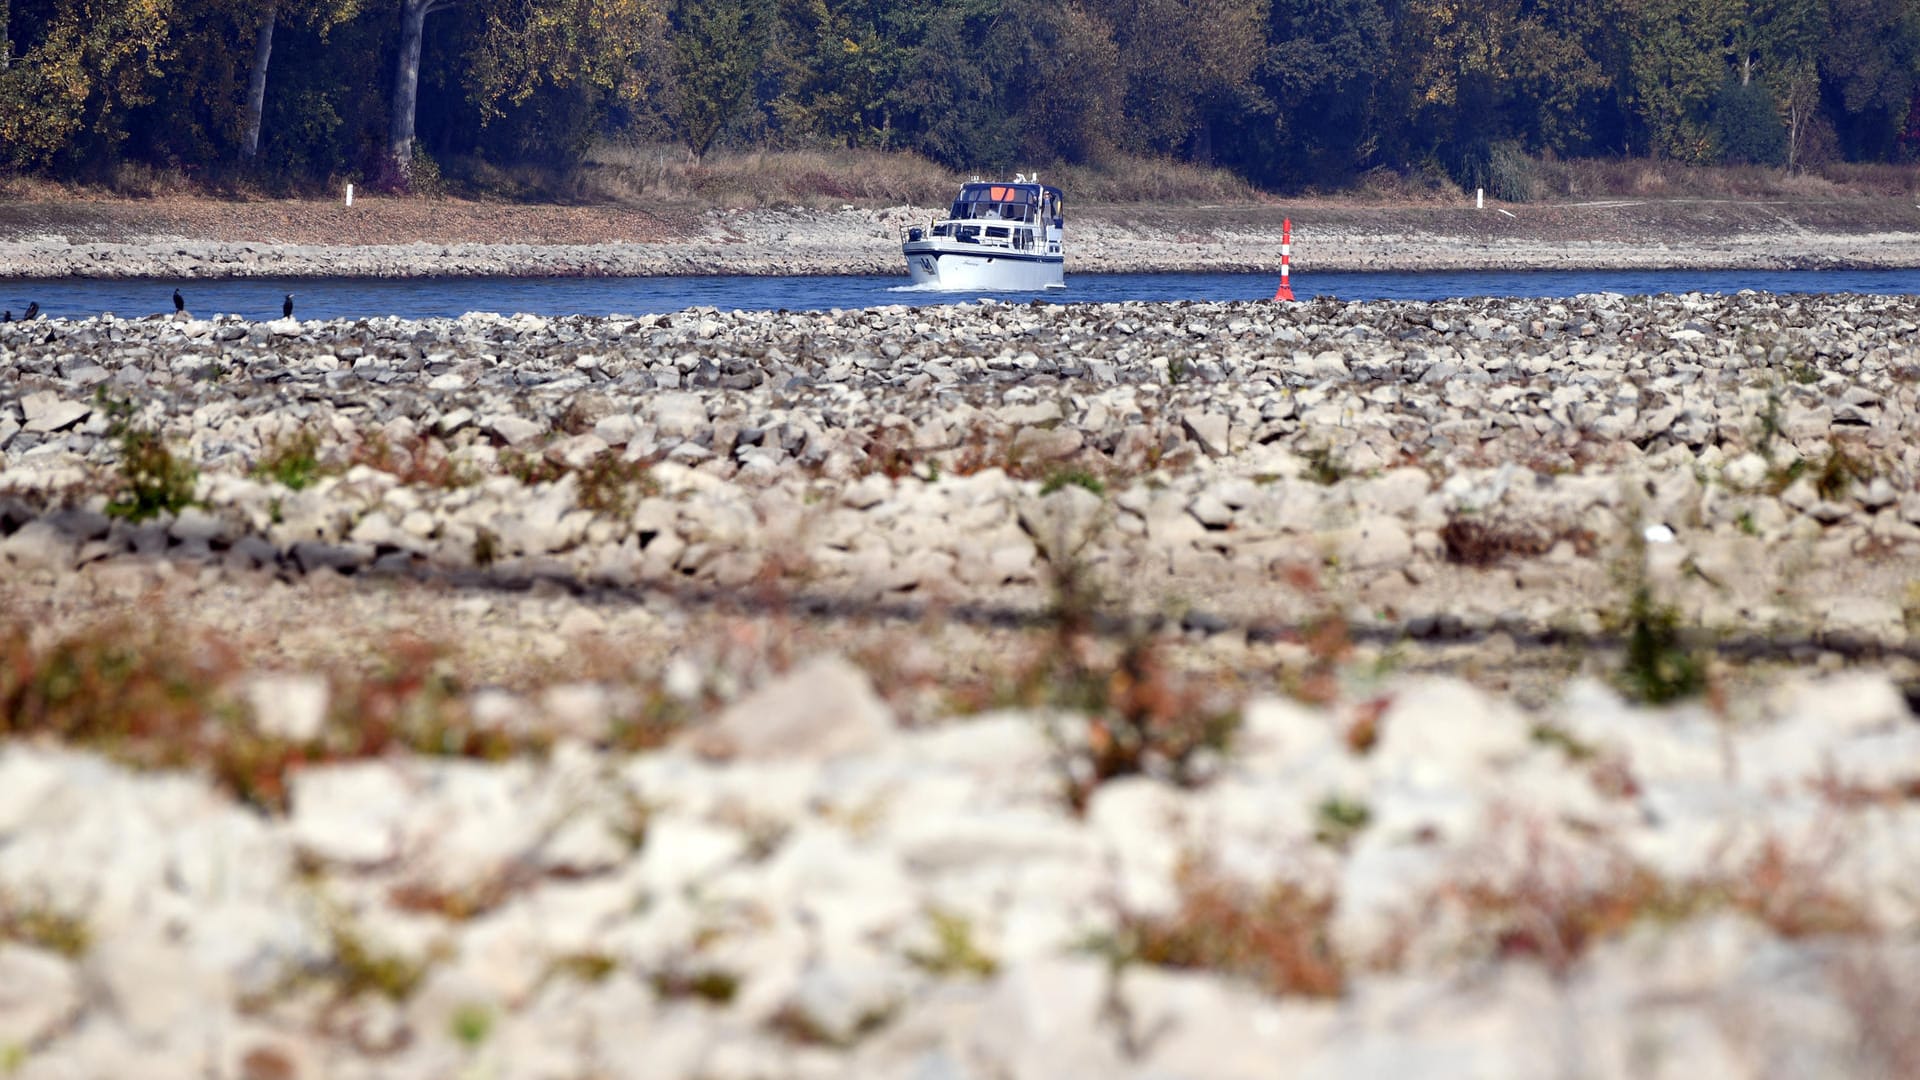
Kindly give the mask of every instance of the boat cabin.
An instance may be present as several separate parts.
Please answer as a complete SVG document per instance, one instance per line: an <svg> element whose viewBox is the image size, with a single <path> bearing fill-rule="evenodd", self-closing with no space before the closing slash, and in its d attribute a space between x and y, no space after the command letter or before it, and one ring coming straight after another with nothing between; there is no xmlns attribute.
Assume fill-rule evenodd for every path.
<svg viewBox="0 0 1920 1080"><path fill-rule="evenodd" d="M1060 189L1032 182L995 183L973 182L964 184L945 220L932 225L932 235L964 242L1021 250L1043 249L1058 252L1063 223L1063 198Z"/></svg>

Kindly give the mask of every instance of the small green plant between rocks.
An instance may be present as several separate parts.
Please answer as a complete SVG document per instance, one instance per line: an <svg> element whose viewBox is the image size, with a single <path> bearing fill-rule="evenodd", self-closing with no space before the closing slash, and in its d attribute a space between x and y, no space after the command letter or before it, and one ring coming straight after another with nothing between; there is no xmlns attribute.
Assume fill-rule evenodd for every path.
<svg viewBox="0 0 1920 1080"><path fill-rule="evenodd" d="M177 513L192 503L197 471L190 462L176 458L160 434L135 425L132 421L134 408L131 402L103 394L97 399L110 419L110 434L120 445L120 474L106 508L106 514L138 523L159 515Z"/></svg>
<svg viewBox="0 0 1920 1080"><path fill-rule="evenodd" d="M695 999L717 1006L729 1005L739 990L741 978L732 972L714 967L699 967L685 968L676 966L655 973L651 980L655 992L661 998L678 1000Z"/></svg>
<svg viewBox="0 0 1920 1080"><path fill-rule="evenodd" d="M350 1000L371 991L396 1002L406 1000L420 984L427 971L427 963L380 950L343 916L336 915L329 922L327 929L331 943L332 961L325 973L334 984L340 1000Z"/></svg>
<svg viewBox="0 0 1920 1080"><path fill-rule="evenodd" d="M1344 852L1371 821L1371 809L1363 802L1337 794L1328 796L1317 806L1315 838L1318 842Z"/></svg>
<svg viewBox="0 0 1920 1080"><path fill-rule="evenodd" d="M44 903L17 901L0 892L0 941L11 941L55 953L70 960L78 959L86 954L92 943L92 933L84 919Z"/></svg>
<svg viewBox="0 0 1920 1080"><path fill-rule="evenodd" d="M451 1033L458 1042L470 1052L478 1049L491 1034L494 1022L493 1012L484 1005L477 1003L465 1003L456 1008L450 1020Z"/></svg>
<svg viewBox="0 0 1920 1080"><path fill-rule="evenodd" d="M303 428L293 434L276 438L268 444L252 471L254 477L279 483L291 490L301 490L312 484L321 474L322 468L318 455L319 437L312 429Z"/></svg>
<svg viewBox="0 0 1920 1080"><path fill-rule="evenodd" d="M1678 612L1674 607L1655 601L1647 584L1642 583L1633 590L1626 615L1624 659L1616 681L1621 690L1635 700L1651 704L1661 704L1697 695L1706 689L1705 670L1698 657L1686 648L1681 638Z"/></svg>
<svg viewBox="0 0 1920 1080"><path fill-rule="evenodd" d="M967 974L983 978L992 976L998 970L998 961L981 950L975 941L971 922L963 916L951 912L936 910L929 914L935 941L931 949L910 951L906 956L909 961L924 970L937 975Z"/></svg>
<svg viewBox="0 0 1920 1080"><path fill-rule="evenodd" d="M1332 446L1309 448L1304 454L1306 463L1305 478L1323 486L1330 486L1337 483L1351 474L1351 470L1340 460L1336 457Z"/></svg>
<svg viewBox="0 0 1920 1080"><path fill-rule="evenodd" d="M1106 490L1105 482L1091 471L1081 468L1059 469L1049 474L1038 493L1043 496L1051 494L1068 486L1076 486L1084 489L1095 495L1104 497Z"/></svg>

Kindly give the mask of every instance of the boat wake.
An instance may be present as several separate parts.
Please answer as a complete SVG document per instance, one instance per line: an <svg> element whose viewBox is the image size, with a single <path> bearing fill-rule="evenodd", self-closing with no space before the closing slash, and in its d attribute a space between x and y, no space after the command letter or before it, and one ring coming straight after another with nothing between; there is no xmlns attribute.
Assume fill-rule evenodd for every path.
<svg viewBox="0 0 1920 1080"><path fill-rule="evenodd" d="M996 295L1008 293L1048 292L1056 290L1064 290L1067 286L1063 283L1051 283L1026 289L1006 287L989 289L978 289L940 285L936 282L888 286L885 291L893 293L930 293L947 295L958 294Z"/></svg>

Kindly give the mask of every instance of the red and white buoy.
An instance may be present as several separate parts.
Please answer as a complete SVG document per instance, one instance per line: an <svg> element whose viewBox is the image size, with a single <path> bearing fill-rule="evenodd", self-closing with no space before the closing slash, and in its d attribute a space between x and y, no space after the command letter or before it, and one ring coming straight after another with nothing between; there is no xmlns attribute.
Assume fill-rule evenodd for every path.
<svg viewBox="0 0 1920 1080"><path fill-rule="evenodd" d="M1283 233L1281 249L1281 276L1279 284L1273 299L1291 301L1295 299L1290 282L1290 263L1291 229L1290 217L1283 220Z"/></svg>

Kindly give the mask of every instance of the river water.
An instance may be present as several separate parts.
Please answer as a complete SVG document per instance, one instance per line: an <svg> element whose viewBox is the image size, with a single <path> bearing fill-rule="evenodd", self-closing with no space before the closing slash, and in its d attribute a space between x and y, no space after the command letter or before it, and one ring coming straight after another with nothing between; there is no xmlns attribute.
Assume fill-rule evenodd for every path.
<svg viewBox="0 0 1920 1080"><path fill-rule="evenodd" d="M1012 302L1086 302L1271 299L1278 279L1270 274L1068 274L1065 287L1037 293L934 292L912 288L902 276L550 278L292 279L163 280L0 279L0 305L18 316L36 299L44 316L80 318L108 311L126 318L171 311L171 291L179 286L191 311L199 316L227 313L258 319L279 318L284 293L294 291L297 317L308 319L456 316L468 312L525 313L549 316L663 313L701 306L723 309L804 311L976 301L986 295ZM1420 300L1462 297L1561 297L1601 291L1638 295L1687 292L1726 293L1749 289L1785 293L1849 293L1920 294L1920 270L1702 271L1524 271L1518 272L1318 273L1294 276L1295 298Z"/></svg>

